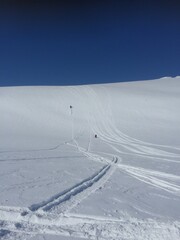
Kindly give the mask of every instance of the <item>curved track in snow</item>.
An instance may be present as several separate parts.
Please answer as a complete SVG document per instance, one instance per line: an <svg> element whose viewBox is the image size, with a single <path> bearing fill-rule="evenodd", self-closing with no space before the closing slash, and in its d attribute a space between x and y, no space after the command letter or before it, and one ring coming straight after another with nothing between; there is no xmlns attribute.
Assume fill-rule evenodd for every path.
<svg viewBox="0 0 180 240"><path fill-rule="evenodd" d="M79 182L49 197L38 203L33 203L29 208L4 206L0 206L0 239L28 239L39 234L75 237L87 239L101 240L105 239L112 240L132 239L152 240L156 239L161 240L180 239L180 222L169 219L160 219L151 218L141 219L128 216L126 217L113 218L76 214L74 214L72 210L97 191L102 191L102 186L106 187L110 183L117 172L131 178L141 184L152 187L153 190L160 191L174 197L177 202L180 198L180 176L178 175L178 169L180 162L180 148L176 146L150 143L125 134L114 117L112 108L114 103L109 92L105 86L101 86L101 90L99 95L99 88L94 86L83 86L79 89L78 87L69 87L66 94L62 94L61 115L64 121L61 122L68 132L68 141L63 141L53 147L30 150L0 151L1 157L0 161L3 165L6 161L13 165L18 162L25 161L48 160L53 158L60 159L59 155L53 156L45 156L47 152L54 152L62 146L71 148L77 154L92 161L96 161L102 165L100 169L93 172ZM73 112L70 116L66 113L66 109L63 105L65 101L68 107L72 99L78 105L73 107ZM57 104L54 108L54 118L58 116L56 108L59 109ZM51 104L47 101L47 110L53 106L54 102ZM9 153L20 153L13 157L8 157ZM92 139L95 133L98 135L97 141ZM68 94L73 96L70 101ZM64 124L67 120L68 124ZM25 158L22 154L26 154ZM56 183L60 184L60 180Z"/></svg>

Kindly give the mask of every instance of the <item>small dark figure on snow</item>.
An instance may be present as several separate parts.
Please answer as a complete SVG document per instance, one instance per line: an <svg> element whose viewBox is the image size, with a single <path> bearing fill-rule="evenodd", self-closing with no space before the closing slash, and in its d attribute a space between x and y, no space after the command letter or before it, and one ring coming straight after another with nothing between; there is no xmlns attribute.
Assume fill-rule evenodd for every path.
<svg viewBox="0 0 180 240"><path fill-rule="evenodd" d="M95 138L97 138L97 134L95 134Z"/></svg>
<svg viewBox="0 0 180 240"><path fill-rule="evenodd" d="M70 113L72 116L73 112L73 107L74 106L70 105Z"/></svg>

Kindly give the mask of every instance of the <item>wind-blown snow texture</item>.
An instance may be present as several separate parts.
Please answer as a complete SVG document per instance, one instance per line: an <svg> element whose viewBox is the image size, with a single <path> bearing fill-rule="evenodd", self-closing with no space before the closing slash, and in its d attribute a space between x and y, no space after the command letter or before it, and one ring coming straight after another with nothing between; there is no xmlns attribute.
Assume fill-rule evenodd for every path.
<svg viewBox="0 0 180 240"><path fill-rule="evenodd" d="M121 239L125 240L180 239L180 110L180 77L172 78L167 77L158 80L85 86L53 87L18 87L0 88L0 239L29 239L34 240L49 239L53 240L60 239L74 240L82 238L87 239Z"/></svg>

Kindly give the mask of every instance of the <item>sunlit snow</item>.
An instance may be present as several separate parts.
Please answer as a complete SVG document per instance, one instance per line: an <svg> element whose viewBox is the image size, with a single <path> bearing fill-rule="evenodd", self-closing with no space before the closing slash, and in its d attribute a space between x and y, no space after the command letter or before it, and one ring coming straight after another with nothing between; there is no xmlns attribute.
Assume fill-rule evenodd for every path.
<svg viewBox="0 0 180 240"><path fill-rule="evenodd" d="M167 77L155 80L98 85L53 87L0 87L0 235L1 239L61 240L92 239L99 240L103 239L140 240L176 240L180 239L180 96L180 77L171 78Z"/></svg>

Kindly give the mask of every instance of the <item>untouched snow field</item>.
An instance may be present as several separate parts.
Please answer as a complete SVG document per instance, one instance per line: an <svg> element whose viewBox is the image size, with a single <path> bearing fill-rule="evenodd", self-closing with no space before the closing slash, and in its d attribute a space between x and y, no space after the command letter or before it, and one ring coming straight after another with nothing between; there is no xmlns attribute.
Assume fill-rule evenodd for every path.
<svg viewBox="0 0 180 240"><path fill-rule="evenodd" d="M58 87L0 87L0 239L65 240L91 239L98 240L106 239L111 240L176 240L180 239L180 81L180 77L173 78L167 77L156 80L98 85Z"/></svg>

